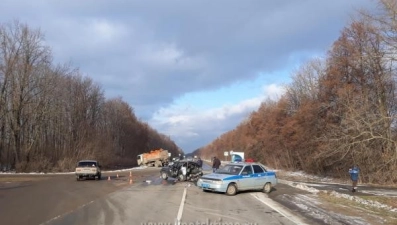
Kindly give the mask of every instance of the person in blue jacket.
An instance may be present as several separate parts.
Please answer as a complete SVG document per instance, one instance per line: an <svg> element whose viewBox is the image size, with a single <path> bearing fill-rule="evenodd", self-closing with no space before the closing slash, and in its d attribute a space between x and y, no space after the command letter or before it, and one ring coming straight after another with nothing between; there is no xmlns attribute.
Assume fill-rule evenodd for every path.
<svg viewBox="0 0 397 225"><path fill-rule="evenodd" d="M358 182L360 169L359 168L357 165L354 165L353 167L349 169L350 179L351 177L352 183L352 192L356 192L357 190L357 184Z"/></svg>

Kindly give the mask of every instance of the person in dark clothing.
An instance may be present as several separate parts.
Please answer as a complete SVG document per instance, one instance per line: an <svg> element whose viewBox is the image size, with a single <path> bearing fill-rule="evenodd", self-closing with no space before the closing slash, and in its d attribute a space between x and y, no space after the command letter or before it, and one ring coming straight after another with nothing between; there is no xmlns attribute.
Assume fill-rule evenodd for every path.
<svg viewBox="0 0 397 225"><path fill-rule="evenodd" d="M216 157L214 157L213 160L213 164L212 169L213 167L213 172L216 172L219 168L221 164L220 160Z"/></svg>
<svg viewBox="0 0 397 225"><path fill-rule="evenodd" d="M203 163L200 157L198 157L197 163L200 168L201 168Z"/></svg>
<svg viewBox="0 0 397 225"><path fill-rule="evenodd" d="M360 170L357 165L354 165L353 167L349 169L350 179L351 177L352 183L352 192L356 192L357 190L357 185L359 176L359 172Z"/></svg>

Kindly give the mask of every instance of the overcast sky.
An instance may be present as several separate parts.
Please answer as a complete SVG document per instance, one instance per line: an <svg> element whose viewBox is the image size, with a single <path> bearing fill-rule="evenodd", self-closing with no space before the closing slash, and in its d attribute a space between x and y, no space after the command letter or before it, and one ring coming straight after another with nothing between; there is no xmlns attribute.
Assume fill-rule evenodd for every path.
<svg viewBox="0 0 397 225"><path fill-rule="evenodd" d="M66 0L1 0L0 21L5 24L16 19L27 24L32 28L40 28L45 36L46 44L53 49L54 63L64 63L68 62L102 86L107 98L120 97L133 107L138 118L149 123L153 128L169 136L187 153L206 145L223 133L234 128L253 111L267 98L277 99L283 92L282 86L289 83L291 73L303 63L316 56L323 56L338 37L342 28L347 25L357 9L363 8L370 9L375 7L375 2L371 0L181 0Z"/></svg>

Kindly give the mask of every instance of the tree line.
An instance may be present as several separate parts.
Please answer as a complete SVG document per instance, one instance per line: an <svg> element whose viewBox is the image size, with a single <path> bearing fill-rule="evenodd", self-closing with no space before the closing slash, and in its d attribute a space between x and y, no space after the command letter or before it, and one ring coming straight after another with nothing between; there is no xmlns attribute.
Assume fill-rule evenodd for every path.
<svg viewBox="0 0 397 225"><path fill-rule="evenodd" d="M324 58L314 58L291 74L292 82L285 87L286 92L277 101L265 100L259 108L233 130L225 133L199 151L204 157L218 156L223 157L223 151L244 151L246 155L274 168L293 170L301 170L314 174L346 178L348 168L357 163L361 169L361 177L364 182L375 183L397 183L397 100L396 96L397 34L397 0L379 0L376 12L359 11L356 17L342 30L338 39L334 42Z"/></svg>
<svg viewBox="0 0 397 225"><path fill-rule="evenodd" d="M160 148L167 149L174 155L181 153L181 149L167 136L158 132L143 121L139 120L134 113L133 108L120 98L106 99L102 88L89 77L84 77L79 70L68 64L60 65L54 65L50 47L46 45L43 33L38 29L33 29L17 20L10 23L0 24L0 169L15 169L19 171L68 171L73 170L77 161L83 159L98 159L105 167L124 166L131 166L136 165L137 154Z"/></svg>

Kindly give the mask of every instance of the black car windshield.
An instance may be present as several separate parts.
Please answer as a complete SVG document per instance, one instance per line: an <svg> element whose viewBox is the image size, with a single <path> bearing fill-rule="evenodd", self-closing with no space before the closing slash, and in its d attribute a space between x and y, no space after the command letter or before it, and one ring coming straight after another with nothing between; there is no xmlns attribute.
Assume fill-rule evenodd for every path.
<svg viewBox="0 0 397 225"><path fill-rule="evenodd" d="M78 167L94 167L96 166L96 162L84 161L78 163Z"/></svg>
<svg viewBox="0 0 397 225"><path fill-rule="evenodd" d="M238 175L242 169L244 167L241 165L227 165L222 168L216 171L215 173L221 174L225 174Z"/></svg>

